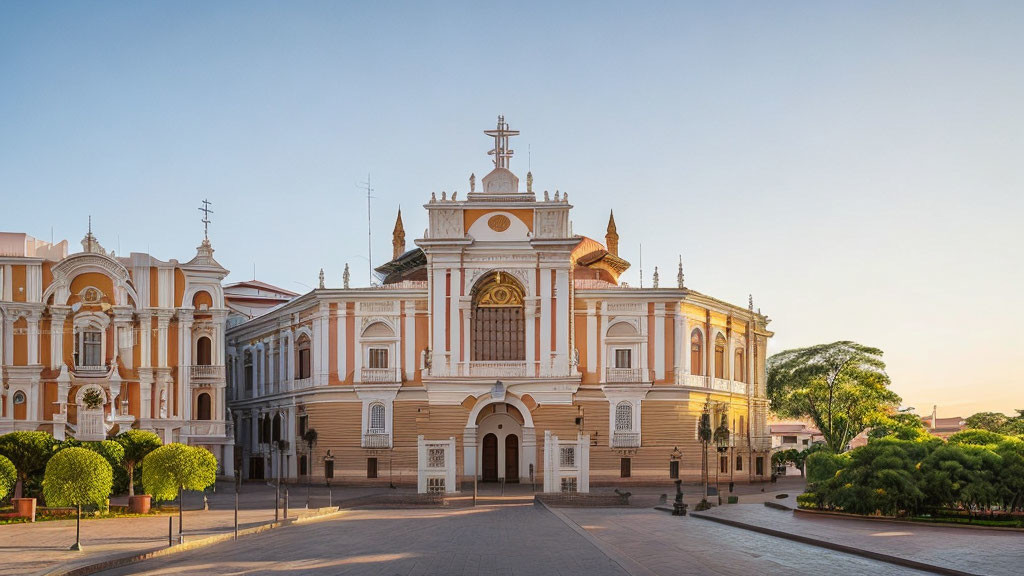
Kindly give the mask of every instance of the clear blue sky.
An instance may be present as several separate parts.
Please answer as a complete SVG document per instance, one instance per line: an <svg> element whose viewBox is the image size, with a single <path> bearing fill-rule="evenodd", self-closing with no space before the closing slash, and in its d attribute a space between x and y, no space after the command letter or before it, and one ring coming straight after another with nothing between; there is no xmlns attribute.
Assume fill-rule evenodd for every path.
<svg viewBox="0 0 1024 576"><path fill-rule="evenodd" d="M615 209L623 255L635 264L627 279L636 284L641 241L647 280L657 264L666 283L674 282L677 254L683 254L689 287L743 305L749 292L774 321L774 350L848 338L884 348L896 391L923 414L936 402L944 416L1024 407L1020 369L1024 339L1022 198L1024 146L1024 4L1017 2L686 3L520 4L133 2L6 2L0 8L0 229L79 242L90 212L101 243L122 253L150 250L157 258L189 259L202 236L197 206L205 196L215 203L211 238L233 281L252 277L304 292L324 267L330 284L338 286L345 261L351 263L355 282L366 282L366 209L356 183L372 174L376 264L387 258L395 210L402 205L410 240L427 226L421 206L433 191L468 191L467 176L489 171L487 129L500 112L518 130L512 169L525 176L529 146L537 188L570 192L576 232L601 237L609 209Z"/></svg>

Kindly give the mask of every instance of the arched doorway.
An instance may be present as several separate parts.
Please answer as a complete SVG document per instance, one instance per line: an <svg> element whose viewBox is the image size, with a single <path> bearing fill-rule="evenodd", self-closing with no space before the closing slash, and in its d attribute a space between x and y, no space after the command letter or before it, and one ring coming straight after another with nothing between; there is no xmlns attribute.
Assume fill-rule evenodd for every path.
<svg viewBox="0 0 1024 576"><path fill-rule="evenodd" d="M210 394L203 392L198 395L197 400L197 420L212 420L212 402Z"/></svg>
<svg viewBox="0 0 1024 576"><path fill-rule="evenodd" d="M208 366L212 365L212 343L210 338L206 336L202 336L197 340L196 351L196 364L202 366Z"/></svg>
<svg viewBox="0 0 1024 576"><path fill-rule="evenodd" d="M484 436L482 444L481 467L481 480L485 482L491 481L494 482L498 481L498 450L497 437L494 433L489 433Z"/></svg>
<svg viewBox="0 0 1024 576"><path fill-rule="evenodd" d="M517 434L510 434L505 437L505 472L504 477L507 482L519 483L519 440Z"/></svg>
<svg viewBox="0 0 1024 576"><path fill-rule="evenodd" d="M471 361L522 361L526 359L525 348L524 291L522 286L512 275L498 271L484 276L474 287L472 297L472 338Z"/></svg>

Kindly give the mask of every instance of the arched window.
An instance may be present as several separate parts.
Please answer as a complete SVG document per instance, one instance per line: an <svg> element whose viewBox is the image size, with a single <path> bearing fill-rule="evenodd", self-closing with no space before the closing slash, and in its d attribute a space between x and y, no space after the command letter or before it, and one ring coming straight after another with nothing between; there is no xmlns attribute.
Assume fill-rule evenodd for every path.
<svg viewBox="0 0 1024 576"><path fill-rule="evenodd" d="M204 392L199 394L197 398L197 408L196 412L198 420L212 420L212 402L210 394Z"/></svg>
<svg viewBox="0 0 1024 576"><path fill-rule="evenodd" d="M703 338L701 332L695 329L691 334L691 347L690 351L691 359L691 373L697 375L704 375L703 362Z"/></svg>
<svg viewBox="0 0 1024 576"><path fill-rule="evenodd" d="M296 379L303 379L310 378L311 374L311 353L310 340L307 335L302 335L296 340L297 356L297 368L298 372L296 375Z"/></svg>
<svg viewBox="0 0 1024 576"><path fill-rule="evenodd" d="M746 382L745 368L744 355L744 351L741 349L736 351L732 379L743 382Z"/></svg>
<svg viewBox="0 0 1024 576"><path fill-rule="evenodd" d="M281 416L278 414L274 416L272 423L272 433L271 440L274 442L281 440L281 433L282 421Z"/></svg>
<svg viewBox="0 0 1024 576"><path fill-rule="evenodd" d="M615 431L632 431L633 425L633 419L632 417L633 411L631 403L625 401L617 403L615 410Z"/></svg>
<svg viewBox="0 0 1024 576"><path fill-rule="evenodd" d="M524 289L514 277L506 273L493 272L479 280L473 290L472 303L472 342L471 359L477 361L525 361Z"/></svg>
<svg viewBox="0 0 1024 576"><path fill-rule="evenodd" d="M739 417L739 426L737 432L742 435L746 435L747 431L745 425L745 418L742 414Z"/></svg>
<svg viewBox="0 0 1024 576"><path fill-rule="evenodd" d="M386 409L384 405L380 403L374 403L370 405L369 412L369 426L368 432L374 434L384 434L386 429L385 422Z"/></svg>
<svg viewBox="0 0 1024 576"><path fill-rule="evenodd" d="M269 415L264 415L260 420L260 435L261 443L266 444L270 444L271 440L271 421Z"/></svg>
<svg viewBox="0 0 1024 576"><path fill-rule="evenodd" d="M25 393L19 390L20 391L15 392L12 399L13 401L13 417L17 420L25 420L27 417L27 399Z"/></svg>
<svg viewBox="0 0 1024 576"><path fill-rule="evenodd" d="M210 338L206 336L202 336L197 340L196 349L196 364L202 366L208 366L212 365L212 343Z"/></svg>
<svg viewBox="0 0 1024 576"><path fill-rule="evenodd" d="M245 351L244 356L244 384L246 391L250 392L253 390L254 382L253 359L252 351Z"/></svg>
<svg viewBox="0 0 1024 576"><path fill-rule="evenodd" d="M714 369L716 378L724 378L726 359L726 339L719 333L715 339L715 348Z"/></svg>

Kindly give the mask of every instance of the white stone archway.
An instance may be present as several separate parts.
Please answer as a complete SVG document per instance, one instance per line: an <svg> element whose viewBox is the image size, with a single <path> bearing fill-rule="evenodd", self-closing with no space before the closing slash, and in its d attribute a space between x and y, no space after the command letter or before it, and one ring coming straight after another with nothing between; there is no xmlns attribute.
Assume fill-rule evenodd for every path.
<svg viewBox="0 0 1024 576"><path fill-rule="evenodd" d="M497 436L498 460L498 477L503 478L505 474L505 438L511 433L518 435L519 457L519 481L523 483L531 481L531 471L536 475L537 452L536 437L532 416L527 406L520 398L510 394L492 394L480 396L470 412L464 432L464 458L465 466L464 475L470 477L481 475L480 467L483 437L488 433L493 433ZM488 415L478 423L482 410L491 405L507 405L516 408L523 417L523 424L519 424L515 419L504 410Z"/></svg>

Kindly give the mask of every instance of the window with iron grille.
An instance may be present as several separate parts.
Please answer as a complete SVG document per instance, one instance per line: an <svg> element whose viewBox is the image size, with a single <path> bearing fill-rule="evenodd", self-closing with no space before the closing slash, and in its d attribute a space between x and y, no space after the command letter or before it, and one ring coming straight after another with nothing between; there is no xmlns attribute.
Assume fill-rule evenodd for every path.
<svg viewBox="0 0 1024 576"><path fill-rule="evenodd" d="M385 417L386 411L384 405L379 403L373 403L370 407L368 432L374 434L385 434Z"/></svg>
<svg viewBox="0 0 1024 576"><path fill-rule="evenodd" d="M560 467L565 468L573 468L576 466L575 455L576 451L574 446L564 446L560 448Z"/></svg>
<svg viewBox="0 0 1024 576"><path fill-rule="evenodd" d="M577 480L574 476L569 478L561 478L561 492L573 493L577 492Z"/></svg>
<svg viewBox="0 0 1024 576"><path fill-rule="evenodd" d="M428 468L445 468L445 452L443 448L430 448L428 451Z"/></svg>
<svg viewBox="0 0 1024 576"><path fill-rule="evenodd" d="M388 359L388 349L384 348L371 348L369 351L369 368L389 368Z"/></svg>
<svg viewBox="0 0 1024 576"><path fill-rule="evenodd" d="M445 493L445 477L433 477L427 479L427 493Z"/></svg>
<svg viewBox="0 0 1024 576"><path fill-rule="evenodd" d="M615 410L615 430L628 432L632 430L632 404L626 401L622 401L617 404Z"/></svg>
<svg viewBox="0 0 1024 576"><path fill-rule="evenodd" d="M631 349L615 349L615 368L631 368Z"/></svg>

